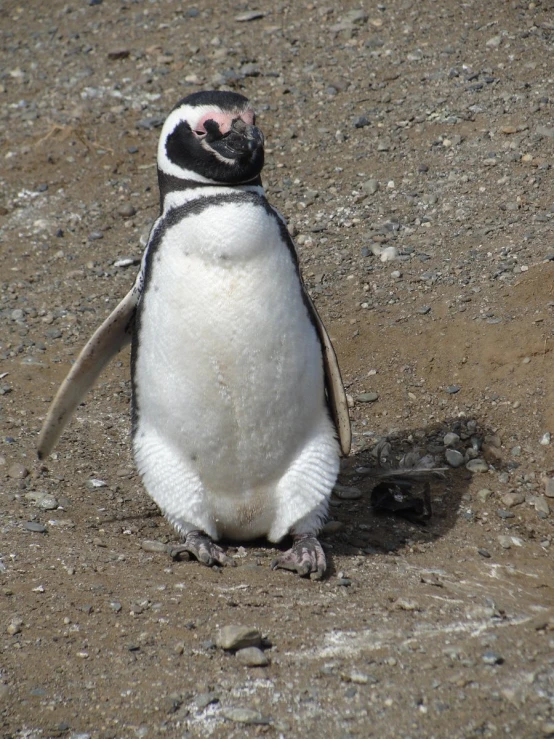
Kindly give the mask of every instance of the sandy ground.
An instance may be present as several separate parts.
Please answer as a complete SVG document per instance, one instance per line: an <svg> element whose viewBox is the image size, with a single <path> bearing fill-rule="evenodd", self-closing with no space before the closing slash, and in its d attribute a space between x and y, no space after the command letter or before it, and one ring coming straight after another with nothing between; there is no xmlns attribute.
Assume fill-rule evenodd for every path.
<svg viewBox="0 0 554 739"><path fill-rule="evenodd" d="M554 393L553 99L554 9L551 2L444 2L393 0L382 5L213 2L57 2L2 5L0 232L1 319L0 326L0 724L2 737L326 737L554 737L554 632L552 544ZM177 100L194 90L224 86L250 97L268 141L264 185L295 236L306 283L335 343L351 404L354 445L331 504L331 524L323 537L330 562L328 578L318 583L268 568L276 550L265 542L229 547L239 567L209 570L195 562L173 562L163 550L176 536L142 488L129 453L129 356L124 351L81 405L52 458L36 462L36 439L49 402L82 345L132 285L149 226L158 213L155 154L160 123ZM370 505L379 448L392 466L427 457L447 473L430 481L432 517L423 521L376 513ZM268 666L253 667L215 645L220 626L252 626L262 633ZM420 501L424 484L409 492Z"/></svg>

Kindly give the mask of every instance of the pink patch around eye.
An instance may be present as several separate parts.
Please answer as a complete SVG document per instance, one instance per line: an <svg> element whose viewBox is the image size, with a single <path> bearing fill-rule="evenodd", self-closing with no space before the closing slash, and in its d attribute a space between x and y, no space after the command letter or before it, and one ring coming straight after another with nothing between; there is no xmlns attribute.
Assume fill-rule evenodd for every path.
<svg viewBox="0 0 554 739"><path fill-rule="evenodd" d="M204 125L207 120L212 120L218 123L221 133L224 134L228 132L234 119L239 117L248 125L252 125L254 121L254 112L251 110L247 110L239 115L236 113L225 113L215 110L201 117L195 127L195 131L200 134L206 133L205 127Z"/></svg>

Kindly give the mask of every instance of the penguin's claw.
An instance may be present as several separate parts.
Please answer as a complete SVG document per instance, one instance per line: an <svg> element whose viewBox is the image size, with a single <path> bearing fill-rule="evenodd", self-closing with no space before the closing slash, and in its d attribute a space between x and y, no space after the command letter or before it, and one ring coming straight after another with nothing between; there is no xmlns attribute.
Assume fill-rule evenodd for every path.
<svg viewBox="0 0 554 739"><path fill-rule="evenodd" d="M233 567L236 566L235 560L227 555L223 549L213 541L210 537L200 530L194 530L187 533L183 544L172 547L169 553L172 558L176 559L183 553L191 554L201 563L211 567L216 564Z"/></svg>
<svg viewBox="0 0 554 739"><path fill-rule="evenodd" d="M326 570L326 558L322 546L315 536L307 534L303 534L294 536L294 545L271 563L271 569L284 569L294 571L300 576L310 576L311 579L317 580L321 580Z"/></svg>

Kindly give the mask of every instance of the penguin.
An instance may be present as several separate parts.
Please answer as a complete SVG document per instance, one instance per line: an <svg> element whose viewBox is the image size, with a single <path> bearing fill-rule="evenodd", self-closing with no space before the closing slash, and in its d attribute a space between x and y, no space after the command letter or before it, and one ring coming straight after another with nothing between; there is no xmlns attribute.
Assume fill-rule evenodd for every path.
<svg viewBox="0 0 554 739"><path fill-rule="evenodd" d="M339 471L340 457L350 453L351 431L345 392L332 343L303 283L295 247L282 216L268 203L260 176L264 161L264 138L248 98L231 91L200 91L185 97L170 112L161 131L157 153L160 213L152 228L136 282L129 293L89 340L57 393L43 425L38 442L39 459L48 456L77 405L111 358L131 341L132 417L132 449L137 468L147 491L183 541L170 552L175 557L184 551L206 565L234 566L235 562L217 541L245 541L260 537L276 543L291 535L293 544L270 564L273 569L281 568L317 579L324 577L326 558L317 536L326 519L329 499Z"/></svg>

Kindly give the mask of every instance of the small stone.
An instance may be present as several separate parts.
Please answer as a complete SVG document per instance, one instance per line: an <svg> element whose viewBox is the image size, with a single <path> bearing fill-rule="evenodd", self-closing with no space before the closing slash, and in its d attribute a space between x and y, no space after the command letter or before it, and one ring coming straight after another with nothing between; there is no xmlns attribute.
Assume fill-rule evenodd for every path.
<svg viewBox="0 0 554 739"><path fill-rule="evenodd" d="M489 48L498 48L502 42L502 36L500 35L495 35L486 42L486 46Z"/></svg>
<svg viewBox="0 0 554 739"><path fill-rule="evenodd" d="M485 664L490 665L498 665L503 664L504 660L502 656L495 652L491 650L487 650L482 656L482 660Z"/></svg>
<svg viewBox="0 0 554 739"><path fill-rule="evenodd" d="M212 704L219 703L220 699L219 695L215 692L209 691L211 692L202 693L198 694L195 699L196 706L201 710Z"/></svg>
<svg viewBox="0 0 554 739"><path fill-rule="evenodd" d="M236 723L240 723L248 725L266 725L270 723L269 719L264 717L258 712L252 709L237 707L222 708L221 715L225 718Z"/></svg>
<svg viewBox="0 0 554 739"><path fill-rule="evenodd" d="M497 509L497 514L500 518L504 520L508 519L515 518L515 514L511 511L504 509Z"/></svg>
<svg viewBox="0 0 554 739"><path fill-rule="evenodd" d="M13 479L25 479L29 474L29 470L25 466L21 464L15 463L10 466L8 470L8 476Z"/></svg>
<svg viewBox="0 0 554 739"><path fill-rule="evenodd" d="M19 617L13 617L8 625L6 630L7 634L12 636L20 633L23 625L23 620Z"/></svg>
<svg viewBox="0 0 554 739"><path fill-rule="evenodd" d="M379 396L377 392L369 392L363 393L355 396L355 401L362 403L369 403L377 401Z"/></svg>
<svg viewBox="0 0 554 739"><path fill-rule="evenodd" d="M121 612L122 608L122 604L120 602L116 601L112 601L111 603L110 601L110 609L116 613L117 613Z"/></svg>
<svg viewBox="0 0 554 739"><path fill-rule="evenodd" d="M118 49L109 50L107 55L109 60L120 60L128 58L130 54L130 50L126 48L122 48Z"/></svg>
<svg viewBox="0 0 554 739"><path fill-rule="evenodd" d="M134 216L137 211L131 203L123 203L118 209L118 213L121 217L126 219Z"/></svg>
<svg viewBox="0 0 554 739"><path fill-rule="evenodd" d="M548 502L545 497L539 496L534 496L534 506L537 513L541 518L547 518L550 514L550 508Z"/></svg>
<svg viewBox="0 0 554 739"><path fill-rule="evenodd" d="M99 231L94 231L89 234L88 239L91 241L100 240L104 238L104 236L103 232Z"/></svg>
<svg viewBox="0 0 554 739"><path fill-rule="evenodd" d="M521 493L507 493L501 497L501 503L508 509L521 504L525 501L525 495Z"/></svg>
<svg viewBox="0 0 554 739"><path fill-rule="evenodd" d="M452 449L447 449L445 452L445 457L448 464L452 467L456 468L461 467L464 463L465 459L463 454L456 450Z"/></svg>
<svg viewBox="0 0 554 739"><path fill-rule="evenodd" d="M324 526L321 533L327 535L331 535L339 532L344 529L345 525L342 521L333 520L327 522Z"/></svg>
<svg viewBox="0 0 554 739"><path fill-rule="evenodd" d="M513 546L519 547L523 546L523 540L518 537L506 535L499 535L497 538L499 543L501 547L505 549L509 549Z"/></svg>
<svg viewBox="0 0 554 739"><path fill-rule="evenodd" d="M549 478L546 480L545 487L545 495L550 498L554 498L554 478Z"/></svg>
<svg viewBox="0 0 554 739"><path fill-rule="evenodd" d="M361 498L363 493L360 489L354 486L346 486L336 483L333 491L334 495L339 498L345 500L355 500Z"/></svg>
<svg viewBox="0 0 554 739"><path fill-rule="evenodd" d="M10 693L10 689L8 685L1 683L0 684L0 705L2 704L4 700L8 698Z"/></svg>
<svg viewBox="0 0 554 739"><path fill-rule="evenodd" d="M370 120L365 116L361 115L363 116L357 116L353 121L353 126L356 128L362 128L367 126L370 124Z"/></svg>
<svg viewBox="0 0 554 739"><path fill-rule="evenodd" d="M250 11L238 15L234 17L235 21L240 23L245 22L249 22L260 19L265 17L266 13L261 11Z"/></svg>
<svg viewBox="0 0 554 739"><path fill-rule="evenodd" d="M460 440L460 436L455 433L451 432L444 435L443 442L444 446L448 447L453 446L459 442Z"/></svg>
<svg viewBox="0 0 554 739"><path fill-rule="evenodd" d="M491 558L491 556L490 552L486 549L482 548L478 548L478 550L477 550L479 554L480 555L485 558Z"/></svg>
<svg viewBox="0 0 554 739"><path fill-rule="evenodd" d="M262 635L258 630L253 628L239 625L228 625L220 629L216 635L215 642L218 647L227 651L234 650L238 650L249 647L259 647L262 642Z"/></svg>
<svg viewBox="0 0 554 739"><path fill-rule="evenodd" d="M378 180L374 179L369 179L361 184L361 189L366 193L371 196L377 193L379 189L379 184Z"/></svg>
<svg viewBox="0 0 554 739"><path fill-rule="evenodd" d="M546 446L550 445L551 441L551 433L549 432L545 432L542 436L539 442L542 446Z"/></svg>
<svg viewBox="0 0 554 739"><path fill-rule="evenodd" d="M247 647L237 651L236 656L237 660L243 665L253 667L261 667L269 665L269 660L262 650L257 647Z"/></svg>
<svg viewBox="0 0 554 739"><path fill-rule="evenodd" d="M486 502L492 495L492 491L489 489L484 488L486 489L480 489L476 494L478 499L482 502Z"/></svg>
<svg viewBox="0 0 554 739"><path fill-rule="evenodd" d="M90 490L95 490L99 488L107 487L107 483L105 481L95 478L90 478L85 483L86 487Z"/></svg>
<svg viewBox="0 0 554 739"><path fill-rule="evenodd" d="M37 533L46 533L47 530L45 525L33 521L24 523L24 527L29 531Z"/></svg>
<svg viewBox="0 0 554 739"><path fill-rule="evenodd" d="M446 387L446 392L450 394L454 394L458 393L461 389L461 386L457 385L451 385Z"/></svg>
<svg viewBox="0 0 554 739"><path fill-rule="evenodd" d="M403 598L399 598L393 603L393 607L400 610L409 611L421 611L420 607L417 601Z"/></svg>
<svg viewBox="0 0 554 739"><path fill-rule="evenodd" d="M423 315L425 315L431 312L431 307L427 305L423 305L417 309L417 313Z"/></svg>
<svg viewBox="0 0 554 739"><path fill-rule="evenodd" d="M486 461L482 459L476 458L478 459L473 459L467 462L466 467L469 471L474 472L486 473L490 469Z"/></svg>
<svg viewBox="0 0 554 739"><path fill-rule="evenodd" d="M144 540L141 542L141 546L144 551L154 553L167 553L167 546L163 542L154 540Z"/></svg>

